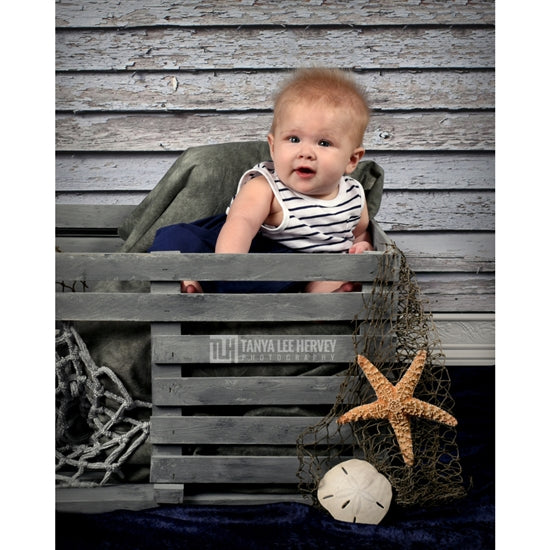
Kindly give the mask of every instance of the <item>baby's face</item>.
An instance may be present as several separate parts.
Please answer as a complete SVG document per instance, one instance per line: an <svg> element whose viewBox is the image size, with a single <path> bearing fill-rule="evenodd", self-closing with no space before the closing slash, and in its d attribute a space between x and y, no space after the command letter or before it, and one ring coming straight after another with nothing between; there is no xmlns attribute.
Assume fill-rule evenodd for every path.
<svg viewBox="0 0 550 550"><path fill-rule="evenodd" d="M339 181L342 175L353 171L365 151L355 143L352 116L344 109L318 104L299 103L285 106L279 117L273 133L268 136L271 153L278 176L287 186L305 195L312 195L322 199L331 199L337 195Z"/></svg>

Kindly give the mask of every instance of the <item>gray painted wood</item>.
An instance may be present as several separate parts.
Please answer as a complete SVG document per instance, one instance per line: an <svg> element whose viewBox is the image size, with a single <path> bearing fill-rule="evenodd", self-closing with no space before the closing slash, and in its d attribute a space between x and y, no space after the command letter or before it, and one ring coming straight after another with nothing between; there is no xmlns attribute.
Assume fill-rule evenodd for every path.
<svg viewBox="0 0 550 550"><path fill-rule="evenodd" d="M384 193L381 206L376 218L384 232L431 231L494 231L495 223L495 204L493 191L433 191L389 192ZM100 222L97 215L104 208L100 205L70 205L70 214L64 217L63 223L66 228L86 227L95 230ZM133 210L131 205L110 206L106 215L112 215L112 219L108 222L114 231L120 225L120 221ZM57 209L59 216L69 209L69 205L58 205Z"/></svg>
<svg viewBox="0 0 550 550"><path fill-rule="evenodd" d="M460 231L473 230L494 231L495 225L495 212L494 193L490 191L479 191L442 191L388 192L384 194L382 203L376 218L384 231L414 231L455 230Z"/></svg>
<svg viewBox="0 0 550 550"><path fill-rule="evenodd" d="M436 274L426 273L421 273L417 275L417 280L425 298L435 311L471 311L494 311L495 279L494 274L484 273L475 274L447 273ZM440 300L446 302L447 309L442 309L437 305ZM461 300L468 304L469 309L464 308Z"/></svg>
<svg viewBox="0 0 550 550"><path fill-rule="evenodd" d="M237 487L234 491L226 490L224 492L206 491L198 493L191 493L184 496L183 503L193 505L260 505L276 503L283 503L296 502L302 504L304 503L304 498L302 494L298 493L297 486L295 491L289 491L288 486L279 487L270 483L264 485L256 484L254 493L244 493Z"/></svg>
<svg viewBox="0 0 550 550"><path fill-rule="evenodd" d="M184 500L184 485L175 483L163 483L161 484L153 484L154 499L157 504L182 504Z"/></svg>
<svg viewBox="0 0 550 550"><path fill-rule="evenodd" d="M362 293L347 293L343 295L280 294L274 295L230 295L212 294L152 296L140 293L56 293L56 320L134 321L161 322L188 321L203 322L232 320L237 322L256 321L275 322L321 320L345 321L362 314L369 298L364 302ZM495 311L494 299L495 285L494 275L481 273L476 275L450 273L434 275L427 274L416 274L428 310L435 312L450 312Z"/></svg>
<svg viewBox="0 0 550 550"><path fill-rule="evenodd" d="M315 65L377 69L400 68L465 68L473 69L494 67L494 31L488 28L454 27L431 28L407 26L401 28L385 27L308 27L306 32L301 28L290 26L282 28L241 26L232 28L184 27L157 27L145 29L84 29L59 31L56 37L56 71L101 70L212 70L292 68L302 65L311 52L315 52Z"/></svg>
<svg viewBox="0 0 550 550"><path fill-rule="evenodd" d="M233 361L242 364L253 364L258 363L260 357L272 357L276 363L319 363L320 355L324 356L327 361L348 363L354 359L356 353L352 334L346 335L325 335L305 334L295 335L273 334L268 335L248 334L241 334L234 336L237 356ZM212 359L212 346L218 344L222 345L225 336L221 337L219 341L209 335L187 335L156 337L152 343L152 358L154 362L163 364L186 363L210 363ZM377 339L373 339L372 346L379 346L382 340L382 336ZM392 341L391 335L387 335L384 340L389 347Z"/></svg>
<svg viewBox="0 0 550 550"><path fill-rule="evenodd" d="M90 254L82 253L65 253L56 255L56 274L58 278L78 280L129 280L144 281L219 280L222 272L224 280L232 281L241 280L259 281L288 280L339 280L347 277L357 281L373 281L379 270L379 264L385 253L377 251L360 254L291 254L253 254L159 253ZM392 255L395 259L398 270L398 256ZM396 270L393 280L398 280Z"/></svg>
<svg viewBox="0 0 550 550"><path fill-rule="evenodd" d="M55 494L56 503L55 507L57 512L78 513L101 513L118 510L141 510L157 507L157 502L154 497L153 484L141 483L132 484L128 483L110 486L81 488L77 487L56 487Z"/></svg>
<svg viewBox="0 0 550 550"><path fill-rule="evenodd" d="M495 313L476 313L464 314L457 316L451 313L436 313L433 317L438 329L439 336L444 344L451 345L457 345L461 344L470 345L484 345L492 342L494 345L495 331ZM456 335L460 332L460 336Z"/></svg>
<svg viewBox="0 0 550 550"><path fill-rule="evenodd" d="M494 251L495 247L494 235L490 232L472 232L467 233L437 232L388 232L388 236L397 243L406 256L410 266L416 273L429 272L466 272L475 273L495 271ZM99 252L110 253L118 251L124 242L115 236L108 237L88 236L57 236L56 243L60 251L67 253L78 252Z"/></svg>
<svg viewBox="0 0 550 550"><path fill-rule="evenodd" d="M101 237L95 236L87 236L83 237L73 236L57 236L55 240L56 250L60 252L105 252L109 253L118 251L123 244L122 239L114 236Z"/></svg>
<svg viewBox="0 0 550 550"><path fill-rule="evenodd" d="M405 255L412 269L417 273L426 272L453 272L490 273L495 271L495 240L492 232L463 232L459 233L443 232L403 232L389 232L388 236L397 243L399 243L399 248Z"/></svg>
<svg viewBox="0 0 550 550"><path fill-rule="evenodd" d="M80 513L105 513L120 510L131 510L135 511L155 508L160 504L224 505L231 504L254 505L278 502L298 502L303 503L303 495L296 493L289 493L287 488L279 493L274 492L272 483L263 487L259 486L255 494L248 494L240 492L207 492L184 494L183 484L158 483L140 483L138 484L121 484L105 487L65 488L56 487L56 500L55 507L57 512Z"/></svg>
<svg viewBox="0 0 550 550"><path fill-rule="evenodd" d="M126 72L74 72L60 73L56 80L56 103L59 110L83 113L87 112L116 110L121 111L223 111L272 110L272 100L270 94L266 94L266 81L274 88L288 75L288 71L235 71L227 72L207 71L199 73L176 70L157 72L144 71ZM374 71L356 72L355 78L368 92L370 101L377 111L390 110L433 109L494 109L495 91L494 74L479 69L467 72L454 70L400 71Z"/></svg>
<svg viewBox="0 0 550 550"><path fill-rule="evenodd" d="M175 418L166 416L156 416L151 419L151 441L155 444L165 443L190 444L203 445L207 444L252 445L260 444L267 445L295 445L298 437L305 429L321 421L322 417L269 417L225 416L221 417L209 416L196 416Z"/></svg>
<svg viewBox="0 0 550 550"><path fill-rule="evenodd" d="M200 406L223 405L300 405L333 404L343 379L337 376L328 377L308 376L259 376L257 377L209 377L157 378L154 383L153 394L153 401L160 406ZM323 353L317 353L319 360L323 362ZM325 361L330 361L330 354L327 352ZM269 360L269 354L265 353L265 360ZM272 360L276 362L275 353Z"/></svg>
<svg viewBox="0 0 550 550"><path fill-rule="evenodd" d="M181 25L187 26L238 25L287 25L291 17L295 21L307 21L307 25L410 25L443 24L461 25L466 24L495 24L494 3L481 0L471 0L457 7L454 2L444 2L429 0L410 4L409 0L377 1L366 2L355 0L345 2L326 0L322 2L297 3L293 0L282 0L275 3L242 2L238 0L225 0L216 4L216 9L200 0L188 0L176 3L171 0L159 0L145 4L138 0L127 0L122 4L117 0L89 0L83 3L62 0L56 3L56 27L116 27Z"/></svg>
<svg viewBox="0 0 550 550"><path fill-rule="evenodd" d="M114 113L93 113L84 115L58 114L56 124L56 150L61 151L118 151L122 152L179 151L195 146L235 141L265 140L271 121L271 114L265 113L154 113L126 114ZM370 151L397 150L446 151L453 150L494 151L494 114L485 112L446 112L372 113L369 125L370 130L365 134L364 145Z"/></svg>
<svg viewBox="0 0 550 550"><path fill-rule="evenodd" d="M157 483L165 482L170 483L228 483L232 484L245 483L262 483L275 484L280 483L297 484L296 474L299 464L296 456L198 456L158 457L152 460L151 466L152 476Z"/></svg>
<svg viewBox="0 0 550 550"><path fill-rule="evenodd" d="M328 320L335 321L351 320L363 311L368 300L364 302L362 293L326 294L263 294L253 295L221 294L155 295L144 293L58 293L56 295L56 320L64 320L173 322L177 321L206 322L231 320L237 322L259 321L272 322Z"/></svg>
<svg viewBox="0 0 550 550"><path fill-rule="evenodd" d="M433 317L438 336L441 342L448 366L469 365L493 365L495 360L495 323L494 314L442 313L435 313ZM196 364L210 361L210 336L192 335L179 335L171 337L158 337L153 343L152 352L153 360L164 365L177 362ZM348 362L354 359L355 353L352 336L334 335L327 337L334 341L334 362ZM281 344L277 361L283 363L295 358L292 353L280 353L284 344ZM317 357L300 354L300 362L317 362ZM255 358L250 354L241 355L239 362L249 364ZM240 334L241 339L257 338L258 335ZM289 337L270 335L272 339L282 340ZM294 341L291 345L296 349L298 344ZM276 354L278 343L273 343ZM264 343L268 350L269 341ZM300 337L307 340L307 334Z"/></svg>
<svg viewBox="0 0 550 550"><path fill-rule="evenodd" d="M181 333L181 325L178 321L173 323L151 323L151 342L155 342L157 339L165 337L175 337ZM160 365L151 357L151 376L152 386L154 389L155 379L161 376L171 376L176 377L181 375L181 365L174 362L170 365ZM150 289L151 295L164 294L178 295L181 291L180 284L176 282L170 282L165 281L151 283ZM182 413L182 408L178 406L171 407L162 407L162 414L166 416L179 417ZM164 454L170 454L177 455L181 452L179 446L165 446L163 450ZM160 410L158 404L152 400L152 416L160 414ZM152 445L152 456L158 455L158 450L155 445ZM166 495L158 502L166 502L166 500L174 497ZM160 499L160 494L155 495ZM173 495L170 491L168 495Z"/></svg>
<svg viewBox="0 0 550 550"><path fill-rule="evenodd" d="M111 205L107 206L100 204L89 204L87 205L60 205L56 206L56 228L63 230L73 228L77 231L83 229L116 229L129 214L135 209L135 205Z"/></svg>
<svg viewBox="0 0 550 550"><path fill-rule="evenodd" d="M114 199L122 204L131 202L126 197L137 197L136 204L153 188L176 160L180 153L138 153L123 155L112 153L89 154L85 153L72 154L58 153L56 160L56 189L59 203L85 203L87 196L93 204L104 204L110 207ZM384 191L397 190L495 190L494 152L469 153L455 152L385 152L367 151L366 156L385 168Z"/></svg>

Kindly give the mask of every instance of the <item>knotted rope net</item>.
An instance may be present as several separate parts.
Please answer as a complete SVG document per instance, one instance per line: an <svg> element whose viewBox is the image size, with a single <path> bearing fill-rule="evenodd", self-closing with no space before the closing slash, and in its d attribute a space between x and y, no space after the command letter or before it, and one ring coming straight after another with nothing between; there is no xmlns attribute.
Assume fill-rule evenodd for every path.
<svg viewBox="0 0 550 550"><path fill-rule="evenodd" d="M346 372L334 405L322 421L304 431L297 440L299 490L315 505L319 505L316 494L319 483L326 472L335 465L351 458L366 460L389 479L394 491L394 502L405 506L417 504L426 505L450 501L465 495L457 442L457 428L422 418L411 417L411 429L415 461L411 467L405 463L389 420L370 419L339 425L336 420L351 408L376 401L377 395L355 360ZM453 414L454 401L450 393L450 379L432 315L428 313L415 276L402 252L393 244L382 257L377 274L354 336L356 354L362 354L381 371L391 384L396 384L407 370L419 350L425 350L428 356L413 396Z"/></svg>
<svg viewBox="0 0 550 550"><path fill-rule="evenodd" d="M115 373L105 366L97 367L78 333L70 324L64 324L56 333L56 481L57 485L86 487L104 485L112 478L118 481L124 478L122 467L149 435L150 421L139 419L141 411L152 408L150 403L133 399Z"/></svg>

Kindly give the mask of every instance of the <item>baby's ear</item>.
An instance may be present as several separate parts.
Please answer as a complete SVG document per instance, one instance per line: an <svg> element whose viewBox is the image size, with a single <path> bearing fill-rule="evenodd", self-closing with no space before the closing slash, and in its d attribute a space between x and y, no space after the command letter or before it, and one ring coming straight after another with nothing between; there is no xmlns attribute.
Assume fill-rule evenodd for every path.
<svg viewBox="0 0 550 550"><path fill-rule="evenodd" d="M271 156L273 156L273 155L274 135L271 133L269 133L267 137L268 142Z"/></svg>
<svg viewBox="0 0 550 550"><path fill-rule="evenodd" d="M365 153L365 149L362 147L357 147L352 153L348 164L346 168L346 174L349 174L354 171L357 165Z"/></svg>

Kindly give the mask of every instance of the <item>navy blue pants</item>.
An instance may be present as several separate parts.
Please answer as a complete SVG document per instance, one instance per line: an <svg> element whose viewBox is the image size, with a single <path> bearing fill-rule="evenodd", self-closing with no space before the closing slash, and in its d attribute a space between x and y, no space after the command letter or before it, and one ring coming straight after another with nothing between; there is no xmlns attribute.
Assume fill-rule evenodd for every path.
<svg viewBox="0 0 550 550"><path fill-rule="evenodd" d="M191 223L181 223L163 227L158 229L149 252L158 251L177 251L189 253L197 253L214 252L217 239L226 218L225 214L204 218ZM263 293L298 292L306 285L302 282L274 281L199 281L204 291L210 293ZM293 253L293 249L258 234L254 238L251 244L250 253Z"/></svg>

